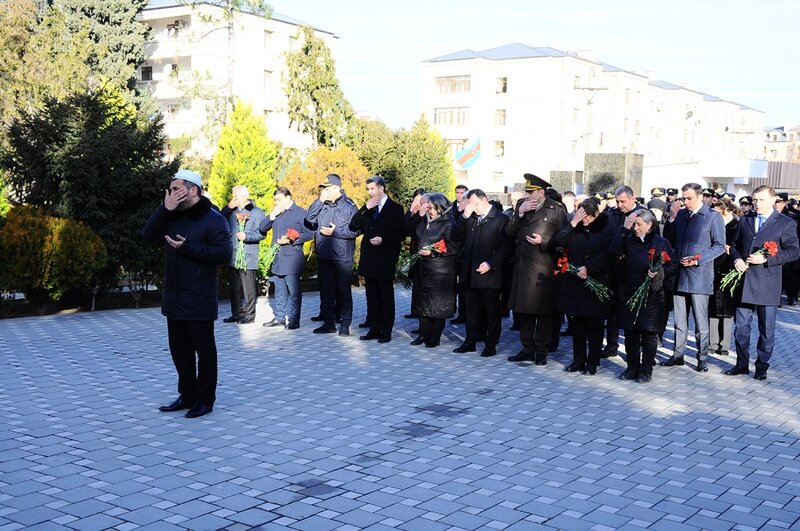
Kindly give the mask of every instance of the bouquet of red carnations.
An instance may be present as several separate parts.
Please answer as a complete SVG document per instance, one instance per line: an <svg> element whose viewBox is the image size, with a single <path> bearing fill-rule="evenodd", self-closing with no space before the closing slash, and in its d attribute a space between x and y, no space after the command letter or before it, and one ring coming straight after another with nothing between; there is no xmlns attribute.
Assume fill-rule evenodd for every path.
<svg viewBox="0 0 800 531"><path fill-rule="evenodd" d="M720 290L729 289L729 292L732 296L736 288L740 283L745 273L739 271L734 268L723 277L720 283ZM778 244L774 241L766 241L760 248L752 254L761 254L765 256L776 256L778 249Z"/></svg>
<svg viewBox="0 0 800 531"><path fill-rule="evenodd" d="M626 303L626 307L634 313L634 323L635 323L642 308L646 305L652 280L649 274L646 274L642 284L637 289L631 297ZM648 252L649 267L648 271L654 273L663 265L670 262L671 258L666 251L657 252L655 248L651 248Z"/></svg>
<svg viewBox="0 0 800 531"><path fill-rule="evenodd" d="M612 293L610 289L602 283L588 276L583 281L586 286L601 302L609 300ZM570 263L566 254L563 254L557 261L556 268L554 272L555 275L569 273L577 276L579 269Z"/></svg>

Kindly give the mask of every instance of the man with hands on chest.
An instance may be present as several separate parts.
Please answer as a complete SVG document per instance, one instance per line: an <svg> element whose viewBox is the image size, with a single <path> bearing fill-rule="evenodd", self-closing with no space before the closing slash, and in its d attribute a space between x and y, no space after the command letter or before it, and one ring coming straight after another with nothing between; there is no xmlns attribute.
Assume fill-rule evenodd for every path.
<svg viewBox="0 0 800 531"><path fill-rule="evenodd" d="M369 332L361 336L361 340L377 339L379 343L390 342L395 316L394 287L393 283L402 240L404 239L404 209L385 194L386 183L381 176L373 176L366 180L368 200L352 217L348 227L350 231L363 234L358 273L365 278Z"/></svg>

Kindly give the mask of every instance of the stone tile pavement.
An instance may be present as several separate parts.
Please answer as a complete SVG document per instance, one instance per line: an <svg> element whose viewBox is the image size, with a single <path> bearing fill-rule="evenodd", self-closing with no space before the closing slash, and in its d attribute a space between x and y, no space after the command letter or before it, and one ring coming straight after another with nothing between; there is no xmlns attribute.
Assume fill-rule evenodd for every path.
<svg viewBox="0 0 800 531"><path fill-rule="evenodd" d="M800 308L780 310L774 367L767 382L720 374L733 363L732 357L713 357L711 372L701 375L687 367L658 368L650 386L617 380L623 364L619 357L604 361L595 378L561 371L571 358L568 339L545 367L509 363L504 358L518 350L516 333L506 331L497 358L450 352L460 342L464 328L447 326L447 338L437 350L408 345L414 322L400 318L391 344L310 333L319 298L312 293L305 295L302 328L294 331L217 323L220 369L218 401L212 414L194 421L155 409L176 396L174 371L167 351L165 322L158 309L124 310L0 321L0 529L292 529L296 530L595 529L800 529L800 365L797 355ZM409 293L397 288L398 315L407 312ZM356 319L364 318L364 293L355 289ZM271 317L264 298L259 303L259 323ZM221 302L221 316L227 316L227 301Z"/></svg>

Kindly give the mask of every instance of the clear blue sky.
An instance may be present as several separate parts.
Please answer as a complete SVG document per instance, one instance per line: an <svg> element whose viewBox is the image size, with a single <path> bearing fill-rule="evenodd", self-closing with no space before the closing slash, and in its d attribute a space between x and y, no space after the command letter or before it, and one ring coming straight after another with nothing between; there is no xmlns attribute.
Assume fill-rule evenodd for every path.
<svg viewBox="0 0 800 531"><path fill-rule="evenodd" d="M795 41L800 20L800 0L674 0L667 2L648 0L501 0L489 1L467 0L407 0L401 3L378 0L273 0L274 10L335 33L339 37L334 51L337 62L337 73L347 98L359 112L373 112L391 127L409 127L421 112L421 61L467 48L477 51L515 42L536 46L549 46L565 51L590 50L593 58L628 70L656 72L656 77L764 111L766 125L800 124L800 45Z"/></svg>

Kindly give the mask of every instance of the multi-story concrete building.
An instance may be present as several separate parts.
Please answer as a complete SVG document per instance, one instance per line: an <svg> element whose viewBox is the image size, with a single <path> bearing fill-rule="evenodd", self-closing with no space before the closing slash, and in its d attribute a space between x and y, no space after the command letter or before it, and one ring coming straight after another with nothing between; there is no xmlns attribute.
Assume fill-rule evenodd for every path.
<svg viewBox="0 0 800 531"><path fill-rule="evenodd" d="M554 172L578 175L573 187L580 191L584 188L581 178L587 153L642 154L644 167L638 192L654 186L676 186L691 180L736 192L744 191L767 176L762 145L763 113L746 106L580 56L549 48L535 48L517 43L479 52L464 50L423 62L423 108L450 146L458 181L494 192L521 181L523 172L532 172L546 178ZM480 157L476 160L460 151L480 140Z"/></svg>
<svg viewBox="0 0 800 531"><path fill-rule="evenodd" d="M215 146L209 145L203 130L215 113L219 113L225 97L231 95L252 106L253 112L264 117L271 137L289 146L303 149L311 146L312 138L289 126L282 81L286 72L285 54L298 46L298 29L304 23L275 12L268 17L246 12L236 12L230 25L219 2L197 2L192 5L174 0L151 0L140 19L152 28L152 39L145 44L146 61L138 70L139 87L155 97L164 115L166 136L171 139L191 137L193 151L211 155ZM333 33L315 28L315 33L331 48L336 37Z"/></svg>

